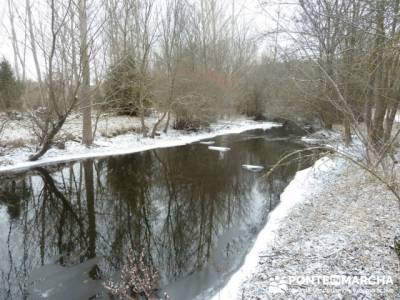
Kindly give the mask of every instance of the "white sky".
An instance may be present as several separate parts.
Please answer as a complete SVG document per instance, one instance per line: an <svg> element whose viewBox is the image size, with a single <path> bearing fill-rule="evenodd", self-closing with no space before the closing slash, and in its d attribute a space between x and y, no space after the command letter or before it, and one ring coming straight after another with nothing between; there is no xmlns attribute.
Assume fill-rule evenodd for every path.
<svg viewBox="0 0 400 300"><path fill-rule="evenodd" d="M270 31L275 29L275 24L276 12L278 5L269 5L265 11L261 10L259 6L259 0L235 0L237 9L242 6L242 15L247 22L251 22L254 32L260 34L270 30ZM0 58L4 57L9 60L14 67L14 59L11 41L10 25L9 20L7 0L0 0ZM26 63L27 77L32 79L36 77L34 70L33 61L31 57L29 49L27 49ZM291 18L287 15L291 11L290 7L284 7L281 12L281 17ZM17 5L24 5L25 1L23 0L11 0ZM34 4L43 3L48 0L30 0ZM17 34L22 34L22 30L21 26L16 26ZM266 49L260 49L260 51L264 51ZM276 2L281 0L274 0Z"/></svg>
<svg viewBox="0 0 400 300"><path fill-rule="evenodd" d="M7 5L6 0L0 0L0 21L1 19L0 28L0 55L3 56L7 54L8 55L10 51L8 47L9 41L8 34L7 34L5 29L7 24Z"/></svg>

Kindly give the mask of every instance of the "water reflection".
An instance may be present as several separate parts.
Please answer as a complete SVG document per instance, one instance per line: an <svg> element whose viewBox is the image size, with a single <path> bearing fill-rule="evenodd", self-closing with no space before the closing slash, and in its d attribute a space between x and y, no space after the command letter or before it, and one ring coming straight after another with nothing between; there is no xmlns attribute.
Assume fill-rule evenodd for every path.
<svg viewBox="0 0 400 300"><path fill-rule="evenodd" d="M264 131L255 131L242 134L216 138L216 144L232 148L221 157L218 152L208 150L207 145L195 144L91 161L91 160L49 168L38 168L29 173L2 179L0 185L0 269L1 275L0 298L18 299L22 298L37 299L47 297L53 299L73 299L109 298L101 282L110 277L117 278L121 267L126 261L126 255L131 249L136 256L144 251L147 263L153 265L161 276L160 288L168 293L172 299L190 299L206 294L224 283L232 271L238 268L256 235L265 222L269 212L279 202L279 195L298 168L308 165L309 161L302 160L279 169L268 179L257 180L260 175L242 169L241 164L258 164L268 167L278 160L281 155L301 146L289 141L271 141Z"/></svg>

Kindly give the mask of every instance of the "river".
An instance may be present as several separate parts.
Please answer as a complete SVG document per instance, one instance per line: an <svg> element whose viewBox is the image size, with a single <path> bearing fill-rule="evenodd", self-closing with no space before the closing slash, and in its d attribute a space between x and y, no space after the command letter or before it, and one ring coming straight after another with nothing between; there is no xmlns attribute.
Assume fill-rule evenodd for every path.
<svg viewBox="0 0 400 300"><path fill-rule="evenodd" d="M151 150L125 155L46 166L15 174L1 175L0 190L0 299L109 299L108 293L102 284L108 280L118 281L122 266L126 264L129 252L134 258L143 254L145 264L157 271L158 277L159 294L167 293L173 300L207 299L226 283L235 270L239 268L260 230L266 223L269 213L279 202L279 196L297 171L312 165L313 158L301 157L279 168L268 178L258 169L243 168L244 164L261 166L268 170L282 155L304 147L297 138L282 128L275 128L268 130L255 130L213 138L214 145L210 145L199 142L183 146ZM225 151L211 150L209 146L230 148Z"/></svg>

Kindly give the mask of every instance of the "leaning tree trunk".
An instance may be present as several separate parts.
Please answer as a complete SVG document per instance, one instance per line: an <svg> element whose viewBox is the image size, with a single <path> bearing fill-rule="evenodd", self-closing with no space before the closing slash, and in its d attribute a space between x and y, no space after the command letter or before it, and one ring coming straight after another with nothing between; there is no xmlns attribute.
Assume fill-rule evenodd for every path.
<svg viewBox="0 0 400 300"><path fill-rule="evenodd" d="M164 127L163 133L164 132L165 133L167 133L168 130L171 117L170 118L171 113L172 112L168 111L166 123Z"/></svg>
<svg viewBox="0 0 400 300"><path fill-rule="evenodd" d="M37 160L45 154L51 147L53 143L54 138L61 129L63 126L65 122L68 115L68 113L60 117L56 124L57 125L52 126L51 130L45 136L40 149L38 152L33 155L29 157L29 161L35 161Z"/></svg>
<svg viewBox="0 0 400 300"><path fill-rule="evenodd" d="M154 138L156 134L157 130L157 129L160 124L164 119L168 113L167 111L163 113L163 114L157 121L154 125L151 133L150 138Z"/></svg>

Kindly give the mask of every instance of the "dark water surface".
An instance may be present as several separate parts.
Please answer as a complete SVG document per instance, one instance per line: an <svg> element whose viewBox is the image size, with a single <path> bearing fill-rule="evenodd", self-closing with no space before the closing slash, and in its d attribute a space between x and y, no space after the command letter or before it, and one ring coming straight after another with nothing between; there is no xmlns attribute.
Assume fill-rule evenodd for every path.
<svg viewBox="0 0 400 300"><path fill-rule="evenodd" d="M242 164L271 166L284 154L303 146L287 138L287 133L279 130L257 130L214 138L215 146L231 147L231 150L223 153L209 150L207 145L196 143L188 145L147 151L133 154L39 168L24 173L0 177L0 299L108 299L108 295L102 284L106 279L118 277L130 251L135 255L143 252L147 263L159 272L161 293L166 291L171 299L205 299L226 283L235 270L240 266L253 243L259 230L264 226L269 212L278 204L280 195L297 170L311 165L310 159L300 159L280 168L269 179L261 178L263 173L254 173L242 168Z"/></svg>

